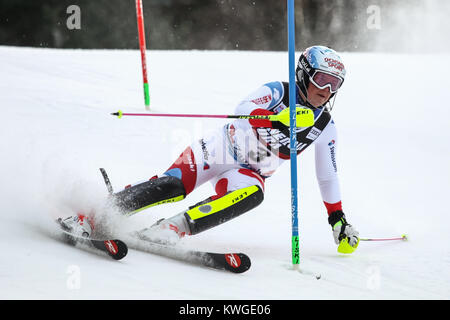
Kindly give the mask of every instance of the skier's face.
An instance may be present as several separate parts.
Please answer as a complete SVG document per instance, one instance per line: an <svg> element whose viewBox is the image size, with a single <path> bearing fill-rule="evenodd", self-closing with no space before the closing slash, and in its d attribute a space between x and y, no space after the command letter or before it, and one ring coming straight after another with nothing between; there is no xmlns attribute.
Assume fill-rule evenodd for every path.
<svg viewBox="0 0 450 320"><path fill-rule="evenodd" d="M310 82L308 88L308 93L307 98L310 104L314 106L314 107L318 107L323 105L330 99L331 95L331 93L328 87L321 89L317 88L314 84Z"/></svg>

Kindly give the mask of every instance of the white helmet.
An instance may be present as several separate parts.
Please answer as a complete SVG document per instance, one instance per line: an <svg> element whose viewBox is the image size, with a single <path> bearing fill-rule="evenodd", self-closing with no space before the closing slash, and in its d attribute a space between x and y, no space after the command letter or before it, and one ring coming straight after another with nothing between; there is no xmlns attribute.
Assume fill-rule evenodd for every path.
<svg viewBox="0 0 450 320"><path fill-rule="evenodd" d="M309 83L311 82L318 88L323 89L328 87L331 93L330 99L334 96L343 83L345 78L346 71L342 60L335 50L323 46L313 46L306 49L302 54L299 59L296 71L296 75L298 86L307 99L307 91Z"/></svg>

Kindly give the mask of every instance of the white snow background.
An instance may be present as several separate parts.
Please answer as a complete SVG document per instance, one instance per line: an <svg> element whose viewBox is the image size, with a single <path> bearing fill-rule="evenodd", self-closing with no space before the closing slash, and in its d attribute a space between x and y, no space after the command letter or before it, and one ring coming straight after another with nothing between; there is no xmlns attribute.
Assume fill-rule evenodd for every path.
<svg viewBox="0 0 450 320"><path fill-rule="evenodd" d="M393 237L406 233L410 239L405 242L362 242L352 255L342 255L337 253L315 177L313 146L299 157L299 210L301 269L322 275L320 279L291 270L290 168L288 163L266 181L266 198L259 207L229 222L195 236L183 238L180 246L220 252L246 252L253 260L249 272L238 275L197 266L131 249L123 260L115 261L97 253L74 248L62 242L54 218L68 216L79 210L101 207L107 192L98 169L103 166L108 171L115 190L163 172L193 140L224 124L226 120L140 117L117 119L109 114L116 111L144 112L140 56L138 50L65 50L0 47L0 102L1 106L0 143L0 299L450 299L450 214L447 203L450 177L449 91L447 78L450 73L449 55L342 53L347 70L347 78L337 97L332 113L338 129L339 139L337 158L345 213L362 237ZM187 51L147 51L152 112L175 113L232 114L237 102L265 82L288 79L287 52ZM169 217L213 194L213 188L207 183L182 202L151 208L128 219L119 218L112 212L104 212L111 228L119 236L152 224L162 217Z"/></svg>

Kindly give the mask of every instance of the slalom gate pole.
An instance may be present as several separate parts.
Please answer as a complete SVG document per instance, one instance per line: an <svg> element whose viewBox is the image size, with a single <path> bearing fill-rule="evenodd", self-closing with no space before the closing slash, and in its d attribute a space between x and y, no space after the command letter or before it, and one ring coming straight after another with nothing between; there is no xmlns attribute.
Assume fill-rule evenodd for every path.
<svg viewBox="0 0 450 320"><path fill-rule="evenodd" d="M295 64L295 21L294 0L287 0L287 9L288 13L287 17L288 29L288 47L289 69L289 89L290 123L290 158L291 180L291 205L292 227L292 235L291 239L292 253L292 262L294 269L299 269L300 257L299 241L298 218L298 197L297 174L297 156L296 121L296 114L295 110L296 104Z"/></svg>
<svg viewBox="0 0 450 320"><path fill-rule="evenodd" d="M142 0L136 0L136 4L137 24L138 28L139 42L141 57L143 80L144 96L145 106L146 110L150 110L150 101L149 86L147 76L146 52L146 44L145 35L144 22L143 11Z"/></svg>

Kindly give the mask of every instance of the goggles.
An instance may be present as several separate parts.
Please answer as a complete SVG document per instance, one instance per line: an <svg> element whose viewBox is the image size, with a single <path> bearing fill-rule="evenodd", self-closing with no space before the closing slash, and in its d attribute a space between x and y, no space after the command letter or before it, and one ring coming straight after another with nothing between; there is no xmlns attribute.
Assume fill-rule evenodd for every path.
<svg viewBox="0 0 450 320"><path fill-rule="evenodd" d="M315 70L313 75L309 78L312 83L318 88L321 89L325 89L327 86L332 94L338 91L344 80L340 77L330 73L320 70Z"/></svg>

